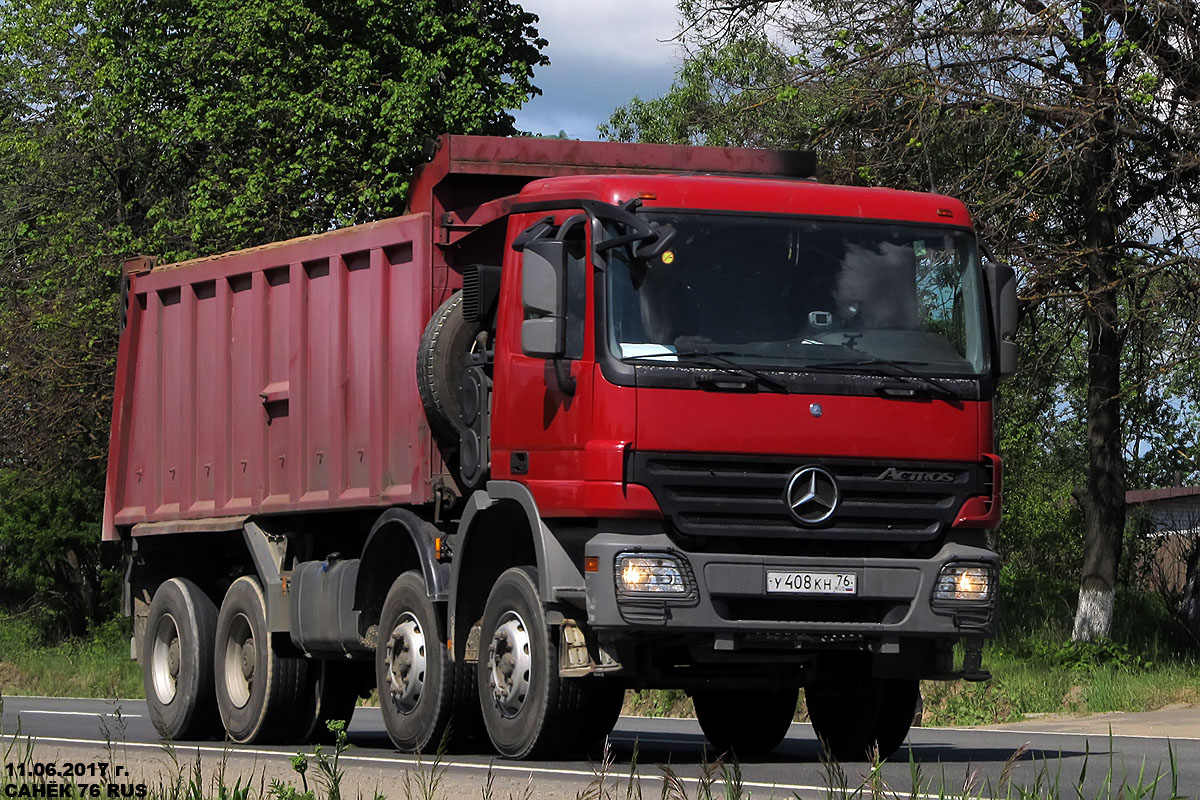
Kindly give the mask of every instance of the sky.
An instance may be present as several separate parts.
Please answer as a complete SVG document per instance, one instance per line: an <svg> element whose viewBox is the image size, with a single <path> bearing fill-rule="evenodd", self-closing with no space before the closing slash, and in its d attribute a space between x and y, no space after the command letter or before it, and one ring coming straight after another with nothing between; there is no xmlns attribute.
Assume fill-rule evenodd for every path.
<svg viewBox="0 0 1200 800"><path fill-rule="evenodd" d="M539 16L538 33L550 43L543 51L550 59L551 65L536 69L534 82L543 92L514 113L518 129L552 136L563 129L571 139L597 140L597 125L606 121L613 110L637 95L647 99L661 94L669 88L682 55L671 39L677 31L676 0L606 0L580 3L569 0L518 0L521 7Z"/></svg>

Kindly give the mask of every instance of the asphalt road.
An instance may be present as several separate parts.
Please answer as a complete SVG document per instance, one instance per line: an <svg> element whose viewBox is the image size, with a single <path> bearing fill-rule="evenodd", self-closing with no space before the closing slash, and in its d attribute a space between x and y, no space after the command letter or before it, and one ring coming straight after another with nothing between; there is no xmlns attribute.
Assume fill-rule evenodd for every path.
<svg viewBox="0 0 1200 800"><path fill-rule="evenodd" d="M905 747L881 771L881 778L894 793L910 795L914 768L920 771L919 793L960 792L968 782L971 795L1005 796L999 784L1007 763L1017 754L1011 773L1015 783L1029 785L1057 781L1064 797L1076 797L1074 788L1086 761L1083 797L1109 796L1101 790L1110 773L1115 797L1122 782L1137 784L1169 772L1173 750L1179 790L1183 796L1200 796L1200 739L974 729L914 728ZM3 698L3 738L32 737L38 749L66 748L104 759L109 741L118 744L124 753L162 754L163 747L147 716L144 701L9 697ZM705 741L695 721L622 717L611 738L614 776L627 775L635 747L641 776L649 796L657 796L662 774L659 765L668 764L681 777L694 779L701 774L706 760ZM822 764L811 726L795 722L786 741L769 757L740 764L744 787L756 797L821 796L830 782L828 767ZM496 774L561 788L550 795L570 797L593 780L597 759L583 754L555 761L505 762L486 752L450 755L447 775L478 784L490 768ZM398 754L390 745L377 708L358 708L348 730L353 748L343 758L346 767L369 767L379 775L400 777L417 765L415 757ZM186 763L200 753L206 758L219 758L227 750L253 756L256 763L277 762L284 767L297 746L243 748L218 742L175 744L180 763ZM870 767L864 764L849 764L844 767L850 789L859 786ZM1169 797L1169 774L1157 796Z"/></svg>

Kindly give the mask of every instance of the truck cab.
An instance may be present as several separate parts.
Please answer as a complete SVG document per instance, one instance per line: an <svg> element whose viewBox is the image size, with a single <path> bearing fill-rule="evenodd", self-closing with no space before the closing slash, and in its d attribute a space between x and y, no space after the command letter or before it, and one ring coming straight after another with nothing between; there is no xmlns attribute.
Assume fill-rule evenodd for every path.
<svg viewBox="0 0 1200 800"><path fill-rule="evenodd" d="M519 483L571 562L583 565L582 586L553 588L558 599L577 604L600 657L587 668L638 686L674 686L691 691L705 732L725 746L782 735L791 716L781 714L768 733L733 733L744 728L724 708L761 715L795 705L796 686L805 685L813 719L841 756L898 746L917 707L919 678L984 676L978 654L993 629L998 559L985 540L1000 514L1000 460L993 452L992 401L1004 358L1002 339L993 333L988 273L965 206L949 197L824 185L810 180L711 175L567 176L529 184L514 205L496 309L490 429L491 481ZM841 735L828 729L856 706L862 729ZM966 645L964 663L954 665L955 644Z"/></svg>

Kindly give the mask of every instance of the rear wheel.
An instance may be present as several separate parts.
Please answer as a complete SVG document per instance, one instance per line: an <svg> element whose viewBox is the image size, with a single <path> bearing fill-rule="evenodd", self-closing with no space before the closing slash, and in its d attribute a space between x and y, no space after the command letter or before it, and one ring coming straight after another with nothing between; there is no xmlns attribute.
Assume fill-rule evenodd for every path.
<svg viewBox="0 0 1200 800"><path fill-rule="evenodd" d="M713 748L720 753L732 752L741 758L765 754L775 749L786 736L795 714L799 693L798 688L773 690L767 689L717 690L695 692L692 696L698 722Z"/></svg>
<svg viewBox="0 0 1200 800"><path fill-rule="evenodd" d="M305 704L304 693L308 680L308 663L304 658L284 657L276 652L266 623L264 594L257 580L247 575L233 582L226 594L217 619L215 661L217 706L229 737L237 743L262 743L276 741L292 741L305 732L298 729Z"/></svg>
<svg viewBox="0 0 1200 800"><path fill-rule="evenodd" d="M174 577L159 586L150 605L141 653L145 695L150 717L159 735L171 740L210 738L220 730L220 722L214 707L213 653L217 614L216 605L197 585L186 579Z"/></svg>

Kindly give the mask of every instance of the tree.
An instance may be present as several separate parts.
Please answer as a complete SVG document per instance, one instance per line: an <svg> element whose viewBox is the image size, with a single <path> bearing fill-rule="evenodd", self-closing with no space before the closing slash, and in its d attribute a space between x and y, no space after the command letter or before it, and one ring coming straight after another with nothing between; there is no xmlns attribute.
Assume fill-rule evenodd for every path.
<svg viewBox="0 0 1200 800"><path fill-rule="evenodd" d="M531 70L546 61L533 16L505 0L30 0L0 8L0 241L0 469L22 480L0 482L8 501L20 497L34 513L59 483L81 481L95 503L102 480L117 333L118 279L123 258L144 252L173 260L278 240L401 213L411 172L421 161L425 141L441 133L515 134L511 113L537 92Z"/></svg>
<svg viewBox="0 0 1200 800"><path fill-rule="evenodd" d="M683 63L670 90L661 97L646 100L636 97L626 106L615 109L608 122L599 127L601 136L610 140L734 147L794 148L811 140L821 115L815 94L800 92L790 85L793 66L787 54L758 29L733 31L726 39L704 39Z"/></svg>
<svg viewBox="0 0 1200 800"><path fill-rule="evenodd" d="M1108 635L1125 518L1126 461L1123 404L1129 386L1123 382L1123 359L1146 318L1173 316L1172 331L1192 331L1197 244L1200 240L1200 16L1195 0L1138 0L1126 3L1083 0L849 0L837 4L768 0L686 1L682 6L691 35L718 41L748 27L769 32L790 47L793 67L785 86L814 95L828 111L813 139L845 173L863 180L942 191L968 198L989 238L1020 267L1026 315L1045 303L1065 303L1084 329L1083 404L1086 476L1073 493L1083 517L1085 544L1074 637L1082 640Z"/></svg>

